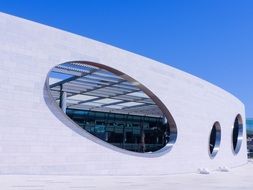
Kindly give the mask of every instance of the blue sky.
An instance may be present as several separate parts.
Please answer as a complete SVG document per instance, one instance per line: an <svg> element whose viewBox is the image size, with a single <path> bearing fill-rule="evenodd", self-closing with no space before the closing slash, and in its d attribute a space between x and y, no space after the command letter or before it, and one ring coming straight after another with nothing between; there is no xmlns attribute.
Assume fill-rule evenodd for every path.
<svg viewBox="0 0 253 190"><path fill-rule="evenodd" d="M137 53L170 65L195 75L213 83L219 86L233 94L243 101L246 107L246 116L253 117L253 0L124 0L57 0L21 0L0 0L0 11L18 16L65 30L91 38Z"/></svg>

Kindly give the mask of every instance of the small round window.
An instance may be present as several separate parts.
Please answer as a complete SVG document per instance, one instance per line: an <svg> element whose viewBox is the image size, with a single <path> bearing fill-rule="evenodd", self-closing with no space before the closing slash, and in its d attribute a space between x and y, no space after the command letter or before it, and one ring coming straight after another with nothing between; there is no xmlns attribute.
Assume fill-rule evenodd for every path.
<svg viewBox="0 0 253 190"><path fill-rule="evenodd" d="M221 128L219 122L215 122L212 128L209 140L209 154L211 158L214 158L216 155L218 151L220 146L221 136Z"/></svg>
<svg viewBox="0 0 253 190"><path fill-rule="evenodd" d="M240 114L238 114L235 119L233 128L232 137L233 151L236 155L239 152L242 142L243 127L243 123L242 118Z"/></svg>

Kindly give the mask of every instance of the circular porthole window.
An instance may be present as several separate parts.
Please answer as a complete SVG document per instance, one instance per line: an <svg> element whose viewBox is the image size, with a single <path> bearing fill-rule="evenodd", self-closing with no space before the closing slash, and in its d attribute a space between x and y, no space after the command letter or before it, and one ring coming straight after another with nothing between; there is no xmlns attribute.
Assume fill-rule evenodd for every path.
<svg viewBox="0 0 253 190"><path fill-rule="evenodd" d="M233 151L236 155L239 152L242 142L243 127L243 123L242 118L240 114L238 114L235 119L233 128L232 137Z"/></svg>
<svg viewBox="0 0 253 190"><path fill-rule="evenodd" d="M216 155L218 151L220 146L221 136L221 128L219 122L215 122L212 128L209 140L209 154L211 158L214 158Z"/></svg>

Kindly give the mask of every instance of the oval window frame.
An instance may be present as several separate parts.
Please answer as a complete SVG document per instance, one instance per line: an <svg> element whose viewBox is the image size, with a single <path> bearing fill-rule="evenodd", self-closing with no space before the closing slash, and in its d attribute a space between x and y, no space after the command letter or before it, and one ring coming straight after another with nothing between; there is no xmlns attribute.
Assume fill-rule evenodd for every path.
<svg viewBox="0 0 253 190"><path fill-rule="evenodd" d="M240 152L243 140L243 120L241 114L237 114L234 120L234 123L232 129L232 137L231 141L232 145L232 151L234 155L236 155ZM236 140L236 145L234 145L234 133L236 120L238 120L238 130Z"/></svg>
<svg viewBox="0 0 253 190"><path fill-rule="evenodd" d="M219 122L217 120L212 126L209 137L208 151L209 155L210 158L213 159L215 158L219 151L221 142L221 126ZM215 130L215 142L212 149L211 151L211 143L212 135L214 128Z"/></svg>
<svg viewBox="0 0 253 190"><path fill-rule="evenodd" d="M59 114L64 116L64 119L60 118L63 122L67 120L72 124L67 126L79 133L81 135L91 140L96 143L119 152L125 153L131 155L143 157L154 157L161 156L171 151L171 150L176 142L178 133L177 134L177 129L176 122L167 108L163 103L153 92L136 80L130 76L118 70L106 65L99 63L87 61L69 61L54 65L47 74L44 89L44 97L47 104L52 113L59 118ZM59 106L54 99L50 91L49 80L49 75L54 68L59 65L66 63L82 63L87 65L94 66L99 68L104 69L116 75L121 77L129 82L133 84L141 90L152 99L155 103L161 110L165 114L170 126L170 139L168 143L162 148L154 152L143 152L145 153L131 151L117 147L98 138L82 128L66 115ZM50 101L47 101L49 97ZM54 112L57 110L57 113Z"/></svg>

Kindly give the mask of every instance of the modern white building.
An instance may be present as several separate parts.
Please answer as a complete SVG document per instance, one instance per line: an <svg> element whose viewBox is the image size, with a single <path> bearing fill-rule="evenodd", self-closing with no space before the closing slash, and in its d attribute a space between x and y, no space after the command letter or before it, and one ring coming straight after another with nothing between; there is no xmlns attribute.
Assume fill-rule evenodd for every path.
<svg viewBox="0 0 253 190"><path fill-rule="evenodd" d="M204 168L211 171L223 167L229 168L241 166L247 162L245 112L244 105L235 97L222 89L199 78L169 66L130 52L74 34L5 14L0 13L0 108L0 174L46 174L69 175L153 175L194 172Z"/></svg>

